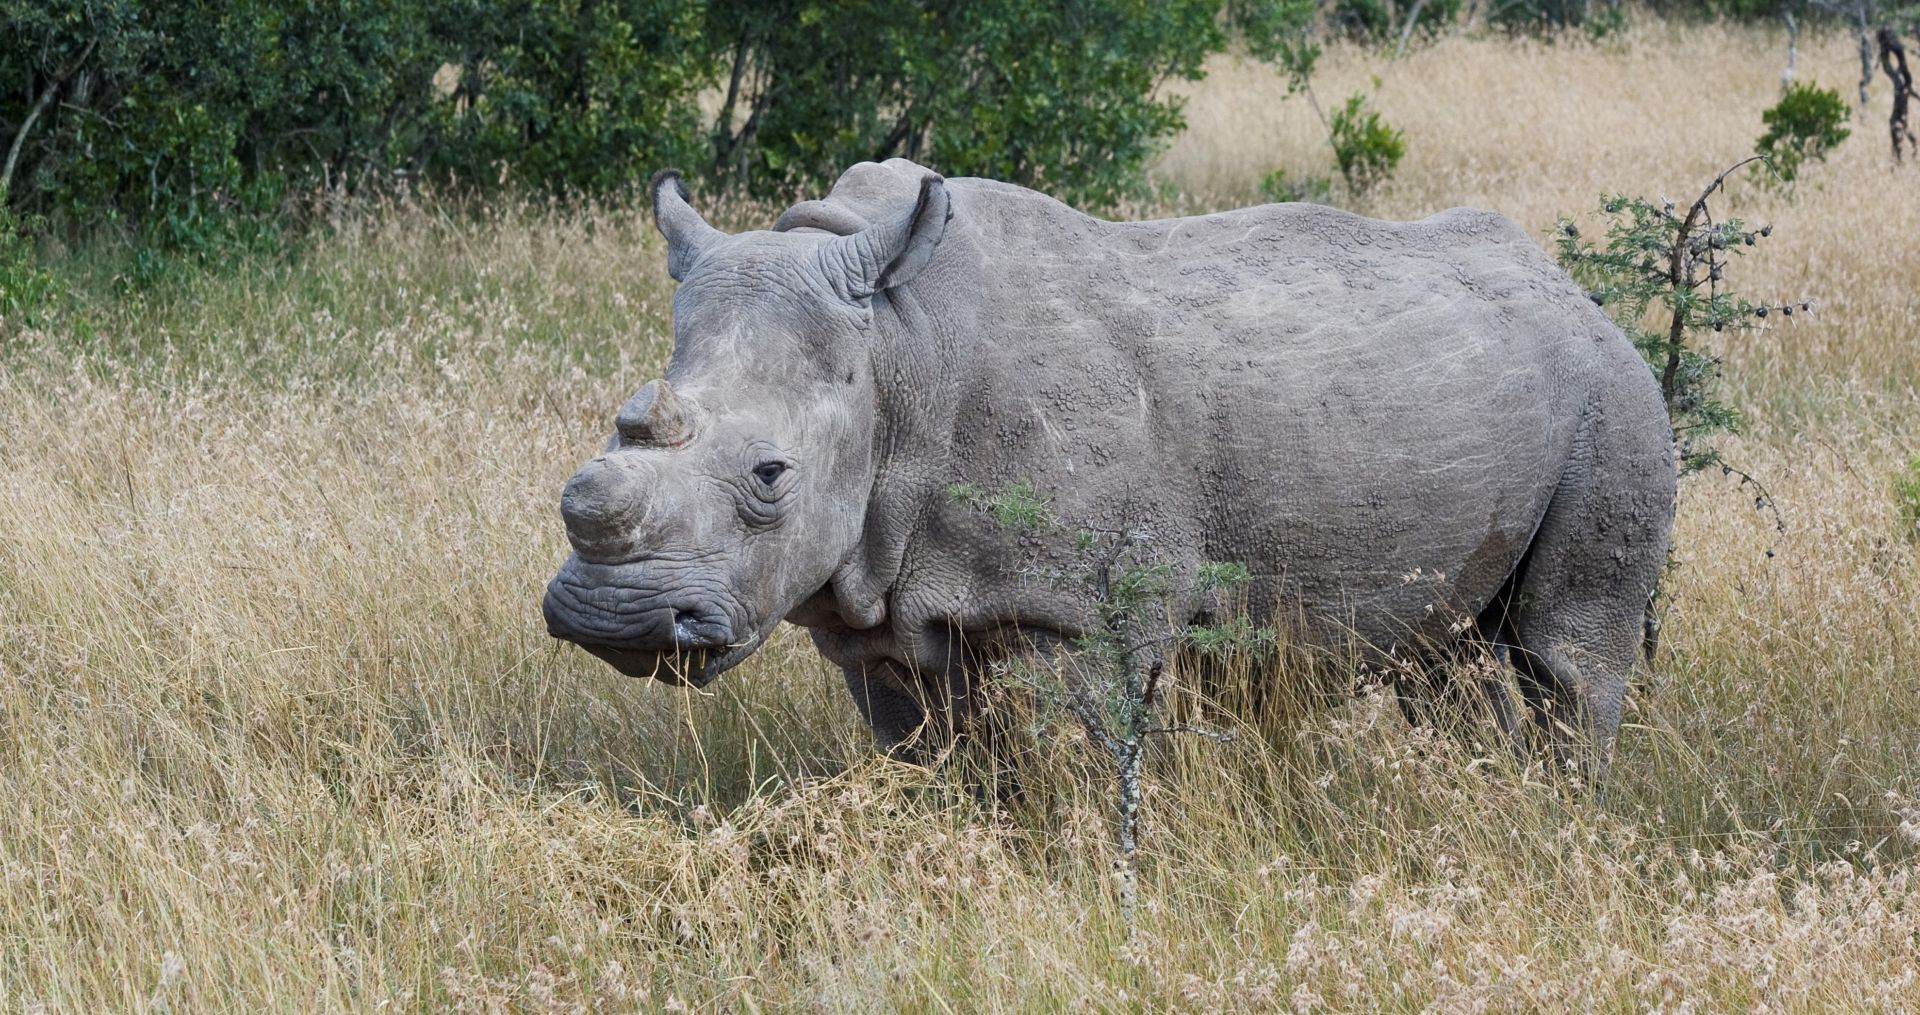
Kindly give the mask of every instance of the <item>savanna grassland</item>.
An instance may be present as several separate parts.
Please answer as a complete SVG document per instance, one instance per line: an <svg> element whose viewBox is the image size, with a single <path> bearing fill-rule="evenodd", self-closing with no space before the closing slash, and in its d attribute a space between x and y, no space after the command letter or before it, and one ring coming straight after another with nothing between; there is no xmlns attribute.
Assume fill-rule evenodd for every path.
<svg viewBox="0 0 1920 1015"><path fill-rule="evenodd" d="M1014 1010L1920 1010L1920 538L1894 490L1920 442L1920 167L1890 164L1880 83L1856 134L1787 196L1735 180L1720 210L1775 229L1729 276L1754 298L1816 301L1816 313L1718 337L1729 399L1750 417L1725 453L1771 489L1787 531L1717 471L1685 481L1660 653L1640 679L1605 802L1570 794L1473 742L1410 727L1378 691L1252 717L1232 743L1168 741L1149 764L1140 928L1132 940L1117 916L1104 786L1063 731L1034 808L996 815L942 774L878 760L837 677L793 630L703 694L630 681L544 634L538 595L565 550L556 492L600 443L618 403L666 362L670 289L660 242L638 207L516 205L458 213L433 201L344 208L321 238L290 252L128 284L133 265L109 252L69 256L70 294L41 318L0 326L0 1010ZM1366 89L1409 142L1399 176L1358 208L1394 218L1470 203L1507 212L1546 242L1560 213L1594 230L1602 193L1692 197L1715 171L1747 153L1778 90L1783 38L1760 31L1654 24L1596 44L1453 37L1392 62L1377 52L1335 48L1315 84L1323 98ZM1317 118L1268 68L1223 59L1191 95L1188 129L1156 167L1173 211L1247 203L1270 168L1331 171ZM1848 38L1803 39L1799 73L1851 93L1858 67ZM732 207L721 218L766 224L768 210Z"/></svg>

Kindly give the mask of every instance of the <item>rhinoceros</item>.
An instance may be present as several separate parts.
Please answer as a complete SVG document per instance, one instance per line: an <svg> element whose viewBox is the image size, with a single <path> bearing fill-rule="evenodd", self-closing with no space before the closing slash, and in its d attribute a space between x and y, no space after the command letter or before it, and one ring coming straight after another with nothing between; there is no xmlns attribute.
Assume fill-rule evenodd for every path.
<svg viewBox="0 0 1920 1015"><path fill-rule="evenodd" d="M1603 772L1643 636L1643 617L1668 552L1676 479L1672 433L1658 385L1629 340L1514 222L1492 212L1457 208L1414 222L1384 222L1313 204L1283 204L1159 221L1105 222L1020 185L941 175L901 159L851 167L824 198L793 205L768 229L726 235L698 215L678 174L663 171L650 188L675 290L671 365L618 409L610 443L566 482L560 505L572 551L543 600L548 628L627 674L701 686L749 656L783 620L804 628L844 679L881 747L912 756L967 730L986 668L1010 653L1059 650L1087 632L1094 605L1076 587L1030 578L1034 552L949 492L1031 483L1061 519L1110 519L1123 506L1163 562L1192 572L1211 560L1245 564L1247 610L1298 617L1306 642L1355 646L1377 661L1429 658L1464 637L1482 636L1510 661L1533 709L1597 747ZM1170 605L1174 623L1215 620L1217 599L1196 593Z"/></svg>

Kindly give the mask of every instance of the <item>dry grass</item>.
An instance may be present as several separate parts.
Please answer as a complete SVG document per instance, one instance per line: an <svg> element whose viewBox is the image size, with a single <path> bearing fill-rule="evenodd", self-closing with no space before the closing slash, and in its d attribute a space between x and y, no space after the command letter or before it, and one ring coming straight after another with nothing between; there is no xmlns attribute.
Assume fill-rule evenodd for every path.
<svg viewBox="0 0 1920 1015"><path fill-rule="evenodd" d="M791 635L702 696L626 681L543 635L536 596L565 546L553 507L561 481L597 444L613 407L664 362L666 286L659 247L634 210L508 209L474 223L403 207L359 216L292 265L261 263L97 302L43 332L0 325L0 899L0 1009L231 1010L1036 1009L1915 1010L1920 932L1920 573L1890 488L1916 447L1920 172L1893 172L1871 121L1789 202L1736 187L1733 210L1777 225L1775 240L1737 268L1746 292L1820 299L1822 314L1729 340L1730 381L1755 425L1730 453L1768 481L1792 525L1770 560L1768 520L1715 477L1687 485L1665 651L1639 692L1607 804L1569 800L1455 741L1408 728L1379 695L1249 727L1233 746L1183 742L1157 756L1150 777L1143 933L1132 946L1114 919L1104 810L1086 773L1055 763L1046 807L1014 818L985 814L942 776L876 761L834 675ZM1381 107L1410 133L1409 162L1370 209L1405 216L1464 202L1504 209L1544 237L1556 213L1587 211L1603 191L1682 194L1746 150L1777 87L1778 40L1738 30L1641 31L1605 48L1454 39L1393 65L1363 52L1333 52L1320 92L1333 98L1378 72ZM1196 206L1243 201L1267 168L1325 165L1310 113L1261 69L1223 63L1193 97L1192 130L1160 166ZM1839 39L1811 41L1802 74L1844 83L1850 52ZM1725 114L1687 111L1710 86Z"/></svg>

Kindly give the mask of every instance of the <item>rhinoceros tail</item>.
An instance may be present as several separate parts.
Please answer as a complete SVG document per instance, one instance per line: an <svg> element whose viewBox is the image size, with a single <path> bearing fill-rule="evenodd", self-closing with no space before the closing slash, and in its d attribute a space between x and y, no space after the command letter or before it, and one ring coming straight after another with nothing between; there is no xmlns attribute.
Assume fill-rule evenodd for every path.
<svg viewBox="0 0 1920 1015"><path fill-rule="evenodd" d="M1653 666L1658 649L1662 624L1656 608L1658 593L1657 589L1647 600L1642 625L1642 649L1644 660L1649 667Z"/></svg>

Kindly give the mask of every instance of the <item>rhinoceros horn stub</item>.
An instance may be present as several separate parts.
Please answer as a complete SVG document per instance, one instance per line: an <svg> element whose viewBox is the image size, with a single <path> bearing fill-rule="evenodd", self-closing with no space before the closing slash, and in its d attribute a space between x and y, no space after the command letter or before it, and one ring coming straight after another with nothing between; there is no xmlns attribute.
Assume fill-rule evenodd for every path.
<svg viewBox="0 0 1920 1015"><path fill-rule="evenodd" d="M650 381L624 405L616 416L616 429L623 445L662 448L678 447L690 441L694 435L688 406L673 390L665 379Z"/></svg>

